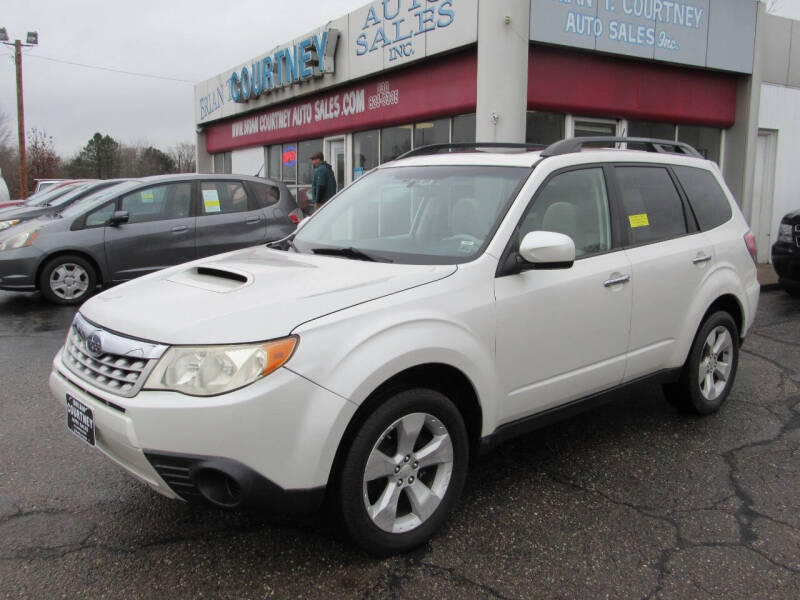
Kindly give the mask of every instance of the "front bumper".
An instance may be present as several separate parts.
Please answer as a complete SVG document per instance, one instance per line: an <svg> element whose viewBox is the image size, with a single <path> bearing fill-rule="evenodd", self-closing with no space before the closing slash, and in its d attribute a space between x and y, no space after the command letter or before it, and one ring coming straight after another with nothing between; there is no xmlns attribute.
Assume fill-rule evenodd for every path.
<svg viewBox="0 0 800 600"><path fill-rule="evenodd" d="M258 506L283 512L288 508L297 511L315 510L321 500L339 443L357 405L283 368L249 386L217 397L197 398L173 392L142 391L132 398L123 398L102 390L79 378L63 365L60 351L54 361L49 385L57 401L66 409L66 394L71 395L91 409L94 415L96 445L99 450L134 476L165 496L189 500L204 487L198 477L210 469L225 473L236 481L243 496L240 505Z"/></svg>
<svg viewBox="0 0 800 600"><path fill-rule="evenodd" d="M15 291L30 291L36 289L36 272L41 260L42 254L37 248L30 246L0 252L0 289Z"/></svg>

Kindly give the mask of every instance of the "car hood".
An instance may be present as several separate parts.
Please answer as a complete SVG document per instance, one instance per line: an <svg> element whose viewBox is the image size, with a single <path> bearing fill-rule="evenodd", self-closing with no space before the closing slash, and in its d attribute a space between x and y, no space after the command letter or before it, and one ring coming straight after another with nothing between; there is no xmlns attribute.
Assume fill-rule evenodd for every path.
<svg viewBox="0 0 800 600"><path fill-rule="evenodd" d="M269 340L285 336L302 323L362 303L445 278L456 271L456 265L401 265L353 260L344 258L293 253L255 247L181 265L127 283L104 292L86 302L80 310L84 317L102 327L132 337L170 345L230 344Z"/></svg>
<svg viewBox="0 0 800 600"><path fill-rule="evenodd" d="M7 208L0 211L0 220L29 219L51 212L55 212L55 209L51 207L39 207L17 206Z"/></svg>

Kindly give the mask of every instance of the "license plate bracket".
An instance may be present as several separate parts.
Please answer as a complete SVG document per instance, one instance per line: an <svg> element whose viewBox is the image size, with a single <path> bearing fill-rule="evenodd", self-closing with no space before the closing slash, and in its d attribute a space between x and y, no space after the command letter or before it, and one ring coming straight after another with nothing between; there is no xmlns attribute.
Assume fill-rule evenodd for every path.
<svg viewBox="0 0 800 600"><path fill-rule="evenodd" d="M88 407L68 393L66 396L67 416L67 426L70 431L83 441L91 446L95 446L95 428L93 415L93 411Z"/></svg>

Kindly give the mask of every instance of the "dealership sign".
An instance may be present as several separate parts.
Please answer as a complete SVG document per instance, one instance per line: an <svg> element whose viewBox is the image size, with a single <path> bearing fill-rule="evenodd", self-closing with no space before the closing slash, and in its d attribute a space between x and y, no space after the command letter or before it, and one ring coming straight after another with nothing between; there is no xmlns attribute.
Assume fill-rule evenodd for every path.
<svg viewBox="0 0 800 600"><path fill-rule="evenodd" d="M376 128L400 122L408 122L448 115L474 112L476 104L476 86L477 58L474 52L451 56L433 61L425 70L405 70L389 76L380 76L307 99L299 99L274 108L266 108L248 113L238 118L211 124L207 127L206 148L212 153L240 148L288 142L352 130ZM291 154L294 148L287 148L282 160L288 165L296 158Z"/></svg>
<svg viewBox="0 0 800 600"><path fill-rule="evenodd" d="M369 6L360 32L355 39L356 56L360 56L380 50L387 49L389 62L416 55L413 38L427 33L451 26L455 20L454 0L383 0L380 2Z"/></svg>
<svg viewBox="0 0 800 600"><path fill-rule="evenodd" d="M752 71L757 3L752 0L531 0L531 39L535 41L678 63L747 73Z"/></svg>
<svg viewBox="0 0 800 600"><path fill-rule="evenodd" d="M256 60L250 65L244 65L240 71L234 71L228 80L231 100L235 102L246 102L251 99L278 89L330 73L335 72L334 55L339 36L338 30L328 28L319 35L312 35L291 46L280 48L272 54Z"/></svg>

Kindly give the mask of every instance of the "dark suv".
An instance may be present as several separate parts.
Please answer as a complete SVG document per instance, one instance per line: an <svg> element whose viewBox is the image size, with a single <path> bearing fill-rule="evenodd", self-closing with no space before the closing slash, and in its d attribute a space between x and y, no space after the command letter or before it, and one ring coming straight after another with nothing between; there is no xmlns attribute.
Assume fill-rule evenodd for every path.
<svg viewBox="0 0 800 600"><path fill-rule="evenodd" d="M302 215L288 189L281 183L249 176L184 174L150 177L118 184L82 199L62 212L26 221L0 232L0 289L24 291L39 289L47 300L61 304L78 304L87 298L97 286L118 283L170 266L211 255L280 239L293 231Z"/></svg>
<svg viewBox="0 0 800 600"><path fill-rule="evenodd" d="M772 247L772 263L778 275L781 287L793 296L800 296L800 209L784 216L779 227L777 242Z"/></svg>

